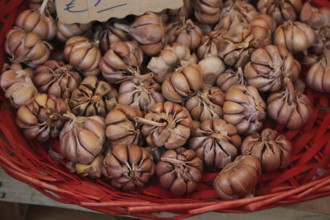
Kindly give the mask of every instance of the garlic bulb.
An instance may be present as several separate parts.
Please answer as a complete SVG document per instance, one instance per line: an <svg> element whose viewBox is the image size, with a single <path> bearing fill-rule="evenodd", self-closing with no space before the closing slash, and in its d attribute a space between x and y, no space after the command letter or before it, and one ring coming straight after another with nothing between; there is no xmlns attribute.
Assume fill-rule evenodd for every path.
<svg viewBox="0 0 330 220"><path fill-rule="evenodd" d="M18 28L14 28L8 32L6 37L5 48L6 51L9 56L9 60L14 63L26 63L29 67L34 68L39 65L45 63L49 59L51 46L42 40L37 34L30 32L26 32L23 30Z"/></svg>
<svg viewBox="0 0 330 220"><path fill-rule="evenodd" d="M228 69L226 70L218 76L216 84L222 91L226 93L232 86L239 84L248 85L244 76L243 70L242 68L238 68L237 70L232 69Z"/></svg>
<svg viewBox="0 0 330 220"><path fill-rule="evenodd" d="M327 46L330 46L330 9L325 7L320 8L312 7L310 3L306 2L303 6L300 16L300 20L306 23L312 27L316 32L316 40L313 46L314 53L321 54Z"/></svg>
<svg viewBox="0 0 330 220"><path fill-rule="evenodd" d="M257 6L257 7L262 14L267 14L274 18L276 21L278 25L279 25L286 21L293 21L297 18L302 7L302 1L300 0L259 0Z"/></svg>
<svg viewBox="0 0 330 220"><path fill-rule="evenodd" d="M279 46L269 45L264 48L260 48L256 50L252 53L251 60L245 67L244 71L244 75L249 85L253 86L262 92L272 91L276 91L280 90L282 86L282 82L284 78L290 78L293 82L298 78L301 68L300 63L284 48Z"/></svg>
<svg viewBox="0 0 330 220"><path fill-rule="evenodd" d="M57 39L62 42L65 42L71 38L75 36L79 36L81 35L92 27L92 23L82 24L75 23L73 24L65 24L58 22L57 25Z"/></svg>
<svg viewBox="0 0 330 220"><path fill-rule="evenodd" d="M250 59L250 55L255 50L252 48L254 37L251 31L251 26L246 23L239 23L239 24L232 26L230 30L222 34L220 38L218 43L218 47L219 55L228 66L233 66L237 68L240 67L244 67Z"/></svg>
<svg viewBox="0 0 330 220"><path fill-rule="evenodd" d="M261 97L256 88L252 86L247 86L241 84L231 87L227 92L225 97L225 101L223 107L224 117L225 121L232 124L236 126L239 135L248 135L260 130L262 128L266 115L265 108L266 110L266 105L264 101Z"/></svg>
<svg viewBox="0 0 330 220"><path fill-rule="evenodd" d="M311 27L304 23L300 22L285 22L284 24L279 26L276 30L273 37L273 41L275 45L281 46L286 48L293 53L301 52L305 51L314 44L316 37L314 30Z"/></svg>
<svg viewBox="0 0 330 220"><path fill-rule="evenodd" d="M25 136L29 139L36 140L40 142L47 142L51 138L57 138L66 120L63 115L67 110L67 106L64 100L55 97L51 95L44 94L40 94L35 95L33 102L27 105L23 106L19 108L17 114L16 123L18 127L22 129Z"/></svg>
<svg viewBox="0 0 330 220"><path fill-rule="evenodd" d="M66 64L64 62L52 60L48 60L46 63L37 67L35 76L33 77L33 81L40 91L46 93L51 94L59 98L69 98L73 90L77 88L81 81L81 75L76 71L72 65Z"/></svg>
<svg viewBox="0 0 330 220"><path fill-rule="evenodd" d="M279 124L284 125L289 129L297 129L301 127L312 117L313 111L311 104L307 96L303 94L301 90L296 90L291 80L285 77L284 82L285 86L281 91L273 93L268 97L267 102L267 112L270 118L278 122Z"/></svg>
<svg viewBox="0 0 330 220"><path fill-rule="evenodd" d="M173 102L175 102L179 103L183 101L201 88L202 84L202 75L197 65L188 65L188 66L178 69L167 77L163 83L162 86L162 93L165 98Z"/></svg>
<svg viewBox="0 0 330 220"><path fill-rule="evenodd" d="M90 163L101 153L103 149L103 145L105 141L105 119L99 116L83 117L76 117L71 113L67 112L64 116L70 120L65 123L63 128L60 133L60 144L59 151L65 158L74 162L86 164Z"/></svg>
<svg viewBox="0 0 330 220"><path fill-rule="evenodd" d="M313 65L312 66L307 73L306 80L307 85L313 89L320 92L325 92L330 93L330 49L326 49L320 61L319 61Z"/></svg>
<svg viewBox="0 0 330 220"><path fill-rule="evenodd" d="M197 20L201 22L201 23L210 24L214 24L218 22L220 18L221 10L221 1L217 0L196 0L194 1L193 2L194 10L195 10L194 14Z"/></svg>
<svg viewBox="0 0 330 220"><path fill-rule="evenodd" d="M84 177L96 178L100 178L102 174L102 165L104 158L105 157L101 154L100 154L90 163L89 164L75 163L74 167L77 174Z"/></svg>
<svg viewBox="0 0 330 220"><path fill-rule="evenodd" d="M19 14L19 15L16 19L15 25L19 28L23 29L27 32L32 32L38 35L41 39L46 40L52 40L56 35L57 29L57 25L55 20L49 15L40 10L36 10L30 9L31 10L26 10Z"/></svg>
<svg viewBox="0 0 330 220"><path fill-rule="evenodd" d="M186 46L193 50L200 46L201 41L203 33L199 26L195 25L193 21L189 19L187 21L184 19L180 19L182 20L176 21L168 25L167 30L167 36L168 44L171 44L175 42Z"/></svg>
<svg viewBox="0 0 330 220"><path fill-rule="evenodd" d="M148 69L154 73L154 78L157 82L161 83L164 81L168 74L172 73L175 69L186 66L186 65L195 64L197 63L197 57L193 54L192 54L190 49L187 46L176 43L172 44L174 45L168 46L170 45L167 46L163 49L158 57L154 57L152 58L147 66Z"/></svg>
<svg viewBox="0 0 330 220"><path fill-rule="evenodd" d="M202 74L203 84L209 86L213 86L216 82L219 75L224 72L225 68L225 65L223 61L217 56L209 56L199 61L198 65Z"/></svg>
<svg viewBox="0 0 330 220"><path fill-rule="evenodd" d="M221 35L226 31L223 29L218 29L216 30L215 30L202 37L202 40L200 45L197 49L196 53L197 57L201 60L209 56L218 56L219 53L218 46Z"/></svg>
<svg viewBox="0 0 330 220"><path fill-rule="evenodd" d="M20 64L12 64L10 67L5 65L6 69L0 76L0 84L1 88L5 91L5 97L10 100L11 105L17 108L29 104L33 101L34 96L38 93L38 91L33 83L31 78L33 77L34 73L32 69L23 69Z"/></svg>
<svg viewBox="0 0 330 220"><path fill-rule="evenodd" d="M276 25L276 21L271 17L267 15L263 14L261 14L254 18L250 24L251 26L251 30L254 37L255 44L254 46L259 48L262 47L266 46L272 43L272 36L277 26Z"/></svg>
<svg viewBox="0 0 330 220"><path fill-rule="evenodd" d="M101 54L99 49L97 43L93 42L86 38L81 36L76 36L71 38L66 42L64 52L64 56L67 61L72 65L82 72L83 76L96 76L100 73L99 64L101 58Z"/></svg>

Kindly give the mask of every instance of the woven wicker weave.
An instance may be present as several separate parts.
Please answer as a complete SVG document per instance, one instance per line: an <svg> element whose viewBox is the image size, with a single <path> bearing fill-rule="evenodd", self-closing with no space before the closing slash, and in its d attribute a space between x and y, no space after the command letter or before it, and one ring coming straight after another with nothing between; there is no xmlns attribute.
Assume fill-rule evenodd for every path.
<svg viewBox="0 0 330 220"><path fill-rule="evenodd" d="M155 219L159 219L155 213L165 211L177 214L173 219L179 219L211 211L220 212L248 212L265 209L282 205L297 203L330 195L330 111L329 94L320 94L308 89L307 94L314 106L314 116L301 130L287 131L269 120L265 126L275 128L293 142L294 150L290 166L284 170L263 174L257 188L256 197L232 201L219 201L211 183L218 173L204 173L202 182L197 191L186 197L174 197L160 187L156 180L135 194L121 192L112 188L102 180L93 181L79 177L71 173L61 165L55 163L53 159L49 156L46 147L40 144L29 141L25 139L15 125L15 110L4 109L5 98L0 94L0 154L0 166L11 176L32 186L47 196L59 202L79 205L105 213L120 215L122 214ZM6 33L12 26L17 15L25 6L27 2L22 0L9 1L0 0L0 45L4 45ZM314 0L313 5L330 7L330 2L326 0ZM6 61L4 49L0 47L0 67ZM56 145L57 141L50 144Z"/></svg>

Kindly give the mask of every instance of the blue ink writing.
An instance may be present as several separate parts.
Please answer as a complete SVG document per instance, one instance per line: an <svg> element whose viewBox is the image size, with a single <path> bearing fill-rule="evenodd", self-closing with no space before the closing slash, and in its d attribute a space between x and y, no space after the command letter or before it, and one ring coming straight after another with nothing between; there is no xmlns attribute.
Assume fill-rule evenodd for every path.
<svg viewBox="0 0 330 220"><path fill-rule="evenodd" d="M65 6L64 10L72 13L79 13L88 11L88 9L77 10L73 10L75 9L75 0L71 0L68 4L65 4Z"/></svg>
<svg viewBox="0 0 330 220"><path fill-rule="evenodd" d="M121 7L129 5L127 4L129 3L124 3L122 4L113 6L99 11L97 12L100 13L111 10ZM99 2L98 3L102 0L98 0Z"/></svg>

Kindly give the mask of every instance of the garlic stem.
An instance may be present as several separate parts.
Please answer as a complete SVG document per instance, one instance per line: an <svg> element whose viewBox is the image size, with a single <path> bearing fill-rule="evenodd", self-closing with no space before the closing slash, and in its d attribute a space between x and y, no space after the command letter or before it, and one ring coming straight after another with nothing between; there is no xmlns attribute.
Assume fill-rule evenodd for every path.
<svg viewBox="0 0 330 220"><path fill-rule="evenodd" d="M287 95L288 93L287 100L290 105L291 105L294 100L295 92L295 90L292 82L289 78L285 78L284 81L284 83L286 87Z"/></svg>
<svg viewBox="0 0 330 220"><path fill-rule="evenodd" d="M43 0L43 2L39 10L39 13L43 15L44 15L46 8L48 4L49 0Z"/></svg>
<svg viewBox="0 0 330 220"><path fill-rule="evenodd" d="M150 120L140 117L135 117L134 120L139 123L141 123L147 125L159 127L163 127L167 126L167 122L162 122L164 123L157 122Z"/></svg>

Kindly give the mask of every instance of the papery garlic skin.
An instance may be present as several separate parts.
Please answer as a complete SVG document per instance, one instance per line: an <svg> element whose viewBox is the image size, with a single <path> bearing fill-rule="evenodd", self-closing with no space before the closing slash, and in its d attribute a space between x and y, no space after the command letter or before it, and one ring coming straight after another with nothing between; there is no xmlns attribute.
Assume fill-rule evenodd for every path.
<svg viewBox="0 0 330 220"><path fill-rule="evenodd" d="M102 175L102 166L104 158L105 157L101 154L100 154L90 163L89 164L75 163L74 168L76 173L81 176L84 177L89 177L95 179L100 178Z"/></svg>
<svg viewBox="0 0 330 220"><path fill-rule="evenodd" d="M239 135L248 135L254 132L261 130L266 116L266 105L264 101L261 97L256 88L251 86L247 86L240 84L241 85L236 85L230 88L226 94L225 98L225 102L223 106L224 120L236 126Z"/></svg>
<svg viewBox="0 0 330 220"><path fill-rule="evenodd" d="M57 36L56 36L58 40L64 43L71 38L75 36L79 36L81 35L92 27L92 23L82 24L75 23L73 24L65 24L58 22L57 25Z"/></svg>
<svg viewBox="0 0 330 220"><path fill-rule="evenodd" d="M325 49L330 47L330 9L325 7L319 8L314 7L308 2L307 2L303 5L300 16L300 20L306 23L314 29L316 33L316 40L314 43L313 47L313 51L317 54L322 54Z"/></svg>
<svg viewBox="0 0 330 220"><path fill-rule="evenodd" d="M20 64L13 64L0 75L0 84L1 88L5 91L5 97L10 100L11 105L17 108L29 104L33 101L34 97L38 92L38 91L33 83L32 78L35 72L31 69L23 69Z"/></svg>
<svg viewBox="0 0 330 220"><path fill-rule="evenodd" d="M57 25L55 20L49 15L42 13L39 12L41 11L29 9L31 10L26 10L21 13L16 19L15 25L19 28L23 29L27 32L32 32L38 35L41 39L49 41L55 38L57 30Z"/></svg>
<svg viewBox="0 0 330 220"><path fill-rule="evenodd" d="M278 169L284 169L289 165L290 161L290 155L292 150L292 146L289 140L286 139L284 135L278 134L275 130L269 129L264 129L261 134L255 133L245 138L242 144L241 150L243 155L251 155L256 157L260 162L263 171L274 171Z"/></svg>
<svg viewBox="0 0 330 220"><path fill-rule="evenodd" d="M214 24L218 22L220 18L221 10L221 1L217 0L195 0L194 2L193 0L194 12L195 18L202 23L209 24Z"/></svg>
<svg viewBox="0 0 330 220"><path fill-rule="evenodd" d="M153 158L150 152L146 149L142 147L136 145L130 144L125 145L115 145L109 153L105 157L103 162L102 171L104 175L109 181L110 185L114 187L123 191L131 191L136 190L145 186L153 175L155 170L155 165L153 162Z"/></svg>
<svg viewBox="0 0 330 220"><path fill-rule="evenodd" d="M49 59L50 53L50 45L43 41L37 34L30 32L25 32L24 30L17 28L13 28L8 32L6 37L5 48L6 52L9 56L9 60L14 63L26 63L29 67L34 68L39 65L45 63Z"/></svg>
<svg viewBox="0 0 330 220"><path fill-rule="evenodd" d="M76 36L71 38L66 42L64 52L64 56L67 61L72 65L78 69L85 76L96 76L100 73L99 64L101 58L101 54L99 49L97 43L93 42L86 38L81 36Z"/></svg>
<svg viewBox="0 0 330 220"><path fill-rule="evenodd" d="M23 134L29 139L36 140L40 142L46 142L52 138L57 138L66 120L63 115L67 110L67 106L65 102L61 99L59 99L51 95L44 94L40 94L35 95L33 102L27 105L23 106L19 108L17 114L16 123L18 127L22 129Z"/></svg>
<svg viewBox="0 0 330 220"><path fill-rule="evenodd" d="M271 44L272 43L272 39L273 33L277 27L276 22L272 17L264 14L262 14L257 16L250 22L251 27L251 31L254 37L255 47L260 48L260 47L264 47Z"/></svg>
<svg viewBox="0 0 330 220"><path fill-rule="evenodd" d="M165 80L162 85L162 93L165 98L173 102L174 102L178 103L183 101L201 88L202 84L202 75L198 66L194 65L189 65L185 67L183 67L170 74Z"/></svg>
<svg viewBox="0 0 330 220"><path fill-rule="evenodd" d="M299 62L284 48L279 46L269 45L263 48L260 48L254 51L251 56L251 60L245 67L244 71L244 75L249 85L256 87L259 91L263 92L272 91L276 91L280 90L282 86L282 82L284 78L290 78L293 82L297 79L299 75L301 70L301 66Z"/></svg>
<svg viewBox="0 0 330 220"><path fill-rule="evenodd" d="M75 115L80 116L91 116L98 115L104 117L106 116L108 112L112 110L117 104L117 100L118 94L117 90L112 86L106 82L101 80L94 76L85 77L78 88L74 89L70 98L68 101L68 105L70 106L71 110Z"/></svg>
<svg viewBox="0 0 330 220"><path fill-rule="evenodd" d="M208 167L213 167L221 168L225 167L228 163L232 162L238 153L241 143L241 137L237 133L236 127L232 125L225 122L224 120L217 118L217 119L198 122L198 126L193 126L191 137L189 143L189 147L196 151L197 155L203 160L204 164Z"/></svg>
<svg viewBox="0 0 330 220"><path fill-rule="evenodd" d="M283 47L289 50L290 52L295 53L306 51L309 48L314 44L316 37L314 30L311 27L304 23L295 21L297 22L286 22L282 25L279 26L274 33L273 40L273 42L275 45Z"/></svg>
<svg viewBox="0 0 330 220"><path fill-rule="evenodd" d="M327 48L324 52L322 57L320 61L319 61L313 65L311 67L307 73L306 80L307 85L313 89L317 91L322 92L330 93L330 50Z"/></svg>
<svg viewBox="0 0 330 220"><path fill-rule="evenodd" d="M40 91L46 93L51 94L59 98L69 98L74 89L78 87L81 81L81 75L75 70L73 66L60 61L52 60L48 60L45 64L41 65L36 68L36 73L33 78L33 81Z"/></svg>
<svg viewBox="0 0 330 220"><path fill-rule="evenodd" d="M233 200L241 198L249 197L253 196L258 179L261 174L261 166L258 160L254 156L246 155L244 156L238 156L234 162L227 164L214 180L214 188L217 193L222 200Z"/></svg>
<svg viewBox="0 0 330 220"><path fill-rule="evenodd" d="M86 164L90 163L101 153L103 149L103 145L105 141L105 119L99 116L83 117L76 117L71 113L67 113L65 116L69 118L69 122L68 120L61 131L59 136L60 142L59 152L67 159L74 162Z"/></svg>
<svg viewBox="0 0 330 220"><path fill-rule="evenodd" d="M200 181L201 181L203 169L203 164L202 159L198 158L194 150L190 149L186 149L181 147L175 150L168 150L164 152L161 156L161 161L157 163L156 168L156 173L158 177L160 184L163 188L168 189L171 193L175 195L180 196L191 193L196 190Z"/></svg>
<svg viewBox="0 0 330 220"><path fill-rule="evenodd" d="M190 113L193 119L198 121L213 120L217 118L221 118L223 116L223 112L222 108L224 103L225 98L225 94L217 87L203 87L200 91L196 92L196 94L191 97L185 102L185 106Z"/></svg>
<svg viewBox="0 0 330 220"><path fill-rule="evenodd" d="M302 127L312 117L313 113L313 109L311 104L307 96L303 94L303 91L296 89L293 84L291 80L285 77L284 82L284 86L282 90L273 93L268 97L267 102L267 110L268 116L274 120L278 123L285 126L289 129L297 129Z"/></svg>
<svg viewBox="0 0 330 220"><path fill-rule="evenodd" d="M141 67L144 57L143 50L142 52L141 48L131 41L125 42L119 42L113 43L111 47L100 60L99 67L101 71L102 75L108 82L113 83L123 80L128 76L134 74L134 71L138 71Z"/></svg>
<svg viewBox="0 0 330 220"><path fill-rule="evenodd" d="M121 104L108 113L106 117L106 136L111 144L114 145L140 144L142 139L140 130L142 126L136 122L135 119L137 117L142 117L143 115L139 108Z"/></svg>
<svg viewBox="0 0 330 220"><path fill-rule="evenodd" d="M162 83L170 73L174 72L176 69L192 64L196 64L197 62L197 57L193 54L192 54L190 49L187 46L176 43L175 43L170 46L169 45L167 46L163 49L158 57L154 57L152 58L147 66L148 69L154 73L154 78L157 82Z"/></svg>
<svg viewBox="0 0 330 220"><path fill-rule="evenodd" d="M302 1L300 0L259 0L257 6L257 7L262 14L267 14L273 17L276 21L278 25L282 24L286 21L292 21L296 20L302 7Z"/></svg>
<svg viewBox="0 0 330 220"><path fill-rule="evenodd" d="M238 84L248 85L244 76L244 73L242 68L238 68L237 70L232 69L228 69L226 70L218 76L216 84L225 94L232 86L234 86Z"/></svg>
<svg viewBox="0 0 330 220"><path fill-rule="evenodd" d="M216 82L219 75L225 71L225 65L223 61L217 56L209 56L199 61L198 65L202 74L203 84L208 86L212 86L215 85Z"/></svg>

